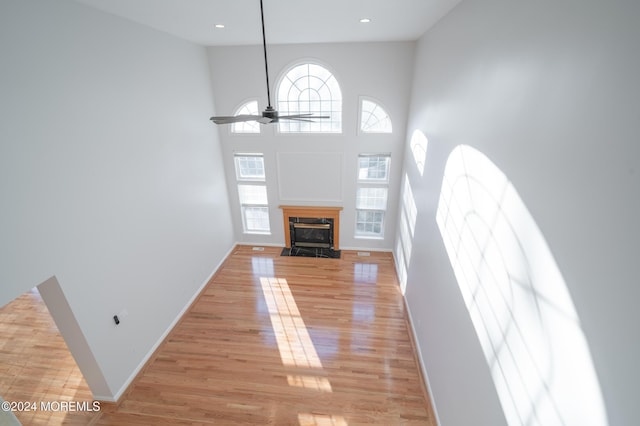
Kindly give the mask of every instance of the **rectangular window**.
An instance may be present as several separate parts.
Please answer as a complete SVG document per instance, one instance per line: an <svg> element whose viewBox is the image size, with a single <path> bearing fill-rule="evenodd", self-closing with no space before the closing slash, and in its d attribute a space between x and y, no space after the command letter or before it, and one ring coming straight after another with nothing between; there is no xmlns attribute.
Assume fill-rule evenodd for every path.
<svg viewBox="0 0 640 426"><path fill-rule="evenodd" d="M235 156L236 171L237 179L240 180L252 180L265 181L264 160L262 154L244 154Z"/></svg>
<svg viewBox="0 0 640 426"><path fill-rule="evenodd" d="M360 210L386 210L387 198L387 187L361 187L357 189L356 208Z"/></svg>
<svg viewBox="0 0 640 426"><path fill-rule="evenodd" d="M235 154L234 159L236 171L238 194L241 210L244 231L248 233L270 233L269 208L267 194L266 179L263 154Z"/></svg>
<svg viewBox="0 0 640 426"><path fill-rule="evenodd" d="M269 216L268 207L242 206L242 211L244 223L245 232L266 233L270 232Z"/></svg>
<svg viewBox="0 0 640 426"><path fill-rule="evenodd" d="M387 204L390 164L390 154L360 154L358 158L358 185L356 195L356 224L355 237L364 237L381 238L384 234L384 221Z"/></svg>
<svg viewBox="0 0 640 426"><path fill-rule="evenodd" d="M243 205L268 205L267 198L266 186L262 185L243 184L239 184L238 188L240 203Z"/></svg>
<svg viewBox="0 0 640 426"><path fill-rule="evenodd" d="M358 178L359 182L384 182L388 183L389 178L390 156L386 154L384 155L360 155L358 161Z"/></svg>
<svg viewBox="0 0 640 426"><path fill-rule="evenodd" d="M384 211L377 211L357 210L356 227L356 236L381 236L383 231L384 221Z"/></svg>

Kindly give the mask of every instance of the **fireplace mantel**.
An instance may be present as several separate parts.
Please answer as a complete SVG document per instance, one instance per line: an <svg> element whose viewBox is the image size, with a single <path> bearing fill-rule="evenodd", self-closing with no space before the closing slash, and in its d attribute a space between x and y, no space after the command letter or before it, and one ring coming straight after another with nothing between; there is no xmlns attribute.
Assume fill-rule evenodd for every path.
<svg viewBox="0 0 640 426"><path fill-rule="evenodd" d="M289 223L291 217L318 218L322 218L333 219L334 234L333 239L335 251L339 249L339 222L341 207L326 207L304 206L296 206L282 205L278 207L283 211L284 230L285 238L285 245L287 248L291 248L291 239Z"/></svg>

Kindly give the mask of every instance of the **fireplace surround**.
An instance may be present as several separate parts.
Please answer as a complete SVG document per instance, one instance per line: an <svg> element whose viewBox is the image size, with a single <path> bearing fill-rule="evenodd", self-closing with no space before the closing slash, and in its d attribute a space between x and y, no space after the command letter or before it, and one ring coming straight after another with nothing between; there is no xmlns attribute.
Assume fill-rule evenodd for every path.
<svg viewBox="0 0 640 426"><path fill-rule="evenodd" d="M290 217L289 226L290 230L291 248L298 247L304 247L327 248L334 249L333 238L333 219L319 218L312 218Z"/></svg>
<svg viewBox="0 0 640 426"><path fill-rule="evenodd" d="M298 247L307 247L326 248L335 250L339 250L339 222L341 207L322 207L300 206L279 206L283 211L283 216L285 240L285 245L287 248Z"/></svg>

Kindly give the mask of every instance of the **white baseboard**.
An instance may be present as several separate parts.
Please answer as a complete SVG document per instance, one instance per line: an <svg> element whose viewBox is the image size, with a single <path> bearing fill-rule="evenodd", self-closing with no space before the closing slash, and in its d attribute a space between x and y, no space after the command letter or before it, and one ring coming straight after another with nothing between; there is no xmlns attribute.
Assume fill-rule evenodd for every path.
<svg viewBox="0 0 640 426"><path fill-rule="evenodd" d="M227 252L209 275L175 318L144 357L123 385L113 397L105 397L97 395L92 396L96 400L110 402L117 402L134 380L142 369L153 355L159 346L163 343L166 338L204 289L224 262L235 248L235 243Z"/></svg>
<svg viewBox="0 0 640 426"><path fill-rule="evenodd" d="M421 369L425 382L425 384L434 414L437 426L441 424L433 397L433 393L429 383L428 374L424 362L416 332L413 323L413 319L409 305L407 301L406 296L403 296L405 300L404 304L407 310L407 315L409 319L410 330L409 330L412 334L413 340L415 343L415 349L417 353L418 360L420 364L419 367Z"/></svg>
<svg viewBox="0 0 640 426"><path fill-rule="evenodd" d="M266 247L284 247L284 245L283 244L271 243L259 243L241 242L237 242L236 245L247 246Z"/></svg>
<svg viewBox="0 0 640 426"><path fill-rule="evenodd" d="M362 251L367 252L365 251L372 252L390 252L394 251L392 249L382 248L359 247L345 247L341 246L339 250L358 251Z"/></svg>
<svg viewBox="0 0 640 426"><path fill-rule="evenodd" d="M115 397L111 396L105 396L93 394L92 397L94 401L101 401L111 403L117 403L117 399Z"/></svg>

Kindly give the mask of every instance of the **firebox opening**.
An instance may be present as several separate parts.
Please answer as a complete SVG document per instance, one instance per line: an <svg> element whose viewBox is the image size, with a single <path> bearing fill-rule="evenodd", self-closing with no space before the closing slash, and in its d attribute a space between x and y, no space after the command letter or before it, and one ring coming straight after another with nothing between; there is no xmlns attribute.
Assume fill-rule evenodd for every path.
<svg viewBox="0 0 640 426"><path fill-rule="evenodd" d="M290 227L291 247L304 247L327 248L334 249L333 236L333 219L327 218L311 218L291 217L289 223Z"/></svg>

